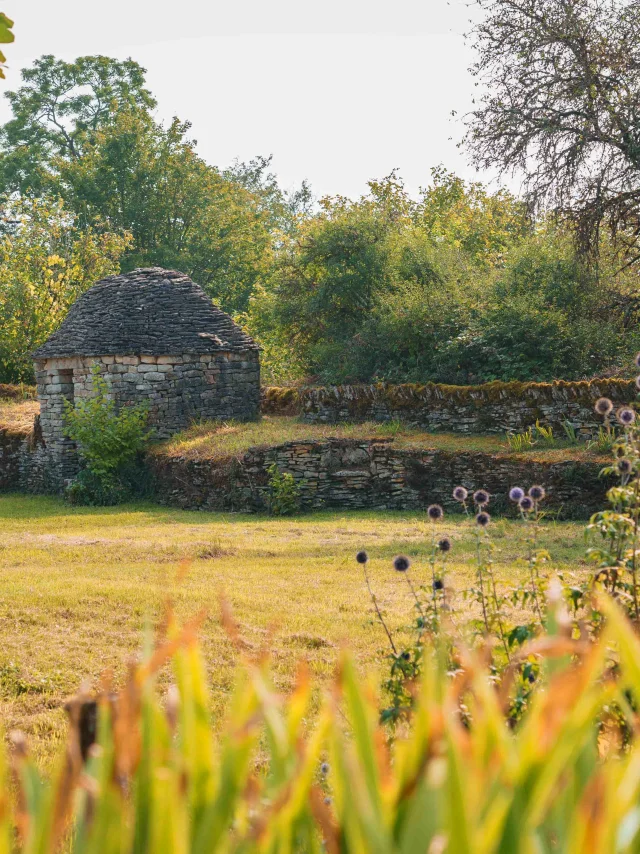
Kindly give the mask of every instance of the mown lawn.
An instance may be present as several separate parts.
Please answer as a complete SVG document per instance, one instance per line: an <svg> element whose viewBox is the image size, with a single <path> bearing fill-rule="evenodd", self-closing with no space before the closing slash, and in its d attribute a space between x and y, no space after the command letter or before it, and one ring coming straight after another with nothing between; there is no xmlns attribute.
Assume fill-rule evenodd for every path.
<svg viewBox="0 0 640 854"><path fill-rule="evenodd" d="M284 690L290 685L299 658L307 657L314 673L322 679L332 673L341 643L347 643L356 653L363 669L379 668L385 638L375 619L354 554L360 547L369 550L371 580L390 625L398 630L412 618L407 586L391 568L391 558L400 551L413 557L414 582L427 578L426 561L433 532L421 513L373 512L326 512L286 519L170 510L144 504L104 509L71 508L53 497L0 496L0 718L7 730L19 728L26 732L34 754L46 764L64 732L63 699L85 680L95 684L103 670L112 667L118 679L127 660L139 647L145 622L158 619L169 596L184 619L204 606L210 613L201 631L216 715L224 709L238 655L219 622L219 597L225 593L249 647L271 649L276 680ZM581 524L551 522L544 526L541 544L551 550L557 568L586 573ZM437 530L452 537L454 545L449 569L463 607L461 593L472 580L473 531L464 517L448 517ZM516 562L524 553L524 530L518 522L498 519L492 526L499 575L514 578L522 571Z"/></svg>

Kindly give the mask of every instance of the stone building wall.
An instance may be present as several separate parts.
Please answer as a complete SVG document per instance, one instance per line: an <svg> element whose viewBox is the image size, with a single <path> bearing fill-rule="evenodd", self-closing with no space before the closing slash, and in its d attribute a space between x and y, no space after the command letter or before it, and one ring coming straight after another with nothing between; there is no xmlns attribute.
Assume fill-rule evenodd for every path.
<svg viewBox="0 0 640 854"><path fill-rule="evenodd" d="M367 385L316 387L293 389L265 389L263 393L263 412L273 414L299 414L309 423L329 423L397 420L433 431L472 433L500 433L520 431L534 425L538 419L542 425L552 426L558 436L563 436L563 422L568 421L584 439L592 437L602 425L602 419L594 411L594 401L603 396L611 398L616 405L627 404L637 398L638 391L633 381L612 379L575 382L531 383L490 383L476 386L420 385Z"/></svg>
<svg viewBox="0 0 640 854"><path fill-rule="evenodd" d="M435 502L449 508L456 506L451 496L454 487L460 483L469 489L486 488L492 493L491 512L515 512L505 496L513 485L544 484L549 494L544 506L565 518L585 518L605 505L608 482L599 476L603 462L562 461L556 462L482 453L454 453L437 450L397 449L392 441L328 439L321 441L298 441L267 449L252 449L239 459L217 461L184 459L160 453L149 455L148 463L154 475L156 496L160 502L183 508L225 511L258 511L267 509L269 490L269 466L275 462L281 472L291 472L299 486L302 509L335 508L363 508L409 510L425 508Z"/></svg>
<svg viewBox="0 0 640 854"><path fill-rule="evenodd" d="M148 401L150 408L149 424L154 428L154 438L167 438L198 419L229 419L248 420L258 417L260 402L259 356L256 350L242 353L221 351L204 355L120 356L53 358L36 364L36 376L41 407L41 422L44 441L62 454L67 453L69 442L63 438L64 400L77 401L92 394L91 370L95 364L99 365L102 375L108 382L118 406Z"/></svg>

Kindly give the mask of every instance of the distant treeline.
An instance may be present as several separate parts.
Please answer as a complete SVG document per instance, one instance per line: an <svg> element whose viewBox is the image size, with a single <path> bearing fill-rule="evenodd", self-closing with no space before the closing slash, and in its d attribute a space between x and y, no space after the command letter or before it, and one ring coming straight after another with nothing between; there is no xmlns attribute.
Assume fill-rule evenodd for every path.
<svg viewBox="0 0 640 854"><path fill-rule="evenodd" d="M306 182L293 192L282 191L266 157L220 169L201 160L189 135L189 124L176 118L166 127L154 119L155 100L145 85L145 71L136 63L95 56L67 63L46 55L23 72L23 86L8 95L14 117L0 129L0 382L32 381L31 353L61 321L70 304L100 276L140 266L159 265L186 271L262 344L265 383L284 384L313 379L320 382L416 382L475 383L490 380L572 379L615 371L639 345L636 265L621 262L619 247L609 231L598 232L596 252L580 247L571 219L558 213L531 214L531 206L507 192L464 181L442 167L430 169L425 190L411 198L397 172L371 183L363 198L315 198Z"/></svg>

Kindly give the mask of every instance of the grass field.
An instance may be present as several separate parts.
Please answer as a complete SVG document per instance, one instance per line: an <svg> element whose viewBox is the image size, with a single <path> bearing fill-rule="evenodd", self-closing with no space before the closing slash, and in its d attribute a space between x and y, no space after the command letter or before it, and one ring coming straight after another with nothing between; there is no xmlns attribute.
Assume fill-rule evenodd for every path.
<svg viewBox="0 0 640 854"><path fill-rule="evenodd" d="M331 674L340 645L346 642L356 653L362 669L380 668L380 654L385 638L375 618L354 553L364 546L370 553L372 582L390 624L397 630L411 620L411 603L405 583L391 568L391 558L400 551L413 557L414 582L426 577L426 559L433 531L420 513L364 512L324 512L290 519L186 512L142 504L103 509L71 508L58 499L12 495L0 497L0 718L7 729L19 728L26 732L35 755L46 765L64 731L63 699L86 680L94 685L105 668L113 668L118 679L127 660L139 647L145 621L158 619L169 596L182 618L204 607L210 612L202 632L215 712L223 711L238 655L219 624L219 596L226 594L248 646L270 648L277 680L284 690L290 685L298 659L305 657L320 678ZM574 523L548 523L541 539L557 560L553 566L584 573L582 527ZM469 585L474 539L467 519L449 516L437 529L454 539L449 575L459 592ZM516 521L498 520L492 527L499 575L513 578L523 571L516 562L524 552L524 531ZM183 560L191 561L186 572L179 569Z"/></svg>
<svg viewBox="0 0 640 854"><path fill-rule="evenodd" d="M505 434L481 435L430 432L394 422L366 422L358 424L308 424L295 417L277 416L263 416L259 422L222 424L215 422L204 422L179 433L169 441L156 446L155 453L192 459L221 459L243 455L250 447L268 447L296 440L319 440L332 437L360 440L392 440L395 447L407 449L414 448L438 449L452 453L477 452L518 456L509 447ZM595 449L588 449L585 443L571 445L559 436L553 446L549 447L538 441L535 446L520 453L528 458L556 461L565 459L586 460L607 460Z"/></svg>

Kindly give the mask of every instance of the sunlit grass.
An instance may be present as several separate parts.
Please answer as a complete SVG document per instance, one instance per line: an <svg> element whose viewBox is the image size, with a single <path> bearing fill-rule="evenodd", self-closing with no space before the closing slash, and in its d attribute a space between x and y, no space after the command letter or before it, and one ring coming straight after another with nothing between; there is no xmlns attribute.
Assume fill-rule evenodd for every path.
<svg viewBox="0 0 640 854"><path fill-rule="evenodd" d="M26 731L37 756L47 762L64 732L63 699L87 679L94 684L104 668L113 668L120 679L128 657L138 649L145 621L157 619L170 596L181 619L204 607L210 613L201 635L217 714L225 707L237 657L218 620L220 595L227 596L247 644L271 649L275 675L282 689L290 687L297 662L303 655L321 681L332 673L341 643L352 647L362 668L382 668L380 653L386 645L353 555L360 547L369 550L372 583L391 628L401 630L413 617L406 584L391 569L392 556L404 552L412 558L414 582L428 581L427 562L433 531L420 512L322 512L288 519L181 511L140 504L111 508L71 508L58 499L12 495L0 497L0 716L8 730L17 727ZM462 594L473 579L474 530L466 519L450 516L436 529L454 540L449 570L459 609L468 608ZM555 569L584 573L582 525L556 522L545 524L540 544L552 551ZM526 552L521 524L500 518L492 527L498 576L515 581L524 570L516 561Z"/></svg>
<svg viewBox="0 0 640 854"><path fill-rule="evenodd" d="M154 452L194 459L224 459L243 455L250 447L269 447L293 441L315 441L334 437L358 440L391 440L398 449L421 448L438 449L452 453L479 452L517 456L509 447L505 434L475 435L444 433L432 433L395 422L327 425L323 424L307 424L294 417L276 416L264 416L259 422L235 423L204 422L178 434L167 442L157 446ZM542 458L552 461L567 459L600 459L597 454L586 449L585 445L571 446L559 440L556 447L549 448L540 444L526 451L527 458Z"/></svg>
<svg viewBox="0 0 640 854"><path fill-rule="evenodd" d="M39 413L39 402L32 400L20 400L20 401L4 399L0 397L0 430L4 430L15 433L29 433L32 429L35 416Z"/></svg>

